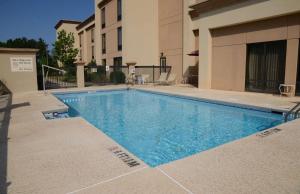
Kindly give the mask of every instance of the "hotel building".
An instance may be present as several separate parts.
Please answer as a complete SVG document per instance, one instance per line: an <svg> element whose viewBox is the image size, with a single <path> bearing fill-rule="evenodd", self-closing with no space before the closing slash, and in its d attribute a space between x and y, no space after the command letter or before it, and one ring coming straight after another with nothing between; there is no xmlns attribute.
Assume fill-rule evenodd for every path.
<svg viewBox="0 0 300 194"><path fill-rule="evenodd" d="M300 33L300 0L156 0L95 0L95 14L82 22L62 20L56 25L57 31L64 29L69 32L73 32L75 36L75 45L80 51L78 59L87 64L94 58L98 64L123 65L127 62L135 61L139 66L158 65L161 53L167 58L167 65L172 66L172 72L177 74L178 82L184 81L196 72L199 88L239 91L248 91L270 93L278 93L278 84L296 85L296 93L300 93L299 43Z"/></svg>

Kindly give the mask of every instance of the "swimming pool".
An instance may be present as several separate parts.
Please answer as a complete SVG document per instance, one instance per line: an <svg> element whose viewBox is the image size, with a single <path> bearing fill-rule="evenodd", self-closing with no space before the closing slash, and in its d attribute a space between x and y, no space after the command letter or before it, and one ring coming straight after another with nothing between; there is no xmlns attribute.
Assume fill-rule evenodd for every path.
<svg viewBox="0 0 300 194"><path fill-rule="evenodd" d="M69 112L70 116L80 116L102 131L132 153L150 166L153 167L186 157L231 141L245 137L255 133L282 123L282 115L273 113L222 105L199 101L190 99L135 90L128 90L104 91L92 92L56 94L59 99L69 106Z"/></svg>

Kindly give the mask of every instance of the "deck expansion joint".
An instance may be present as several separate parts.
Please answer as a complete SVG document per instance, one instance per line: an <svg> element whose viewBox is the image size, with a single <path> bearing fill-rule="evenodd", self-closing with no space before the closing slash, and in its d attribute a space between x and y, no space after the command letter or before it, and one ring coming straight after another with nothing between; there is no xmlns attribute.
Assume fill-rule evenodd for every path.
<svg viewBox="0 0 300 194"><path fill-rule="evenodd" d="M180 183L176 180L161 169L159 167L155 168L157 169L163 174L166 176L173 182L184 190L185 190L187 193L192 194L194 193L190 191L190 190L185 187Z"/></svg>
<svg viewBox="0 0 300 194"><path fill-rule="evenodd" d="M149 167L145 166L144 167L136 169L136 170L131 171L127 173L122 174L118 176L105 180L98 183L93 184L89 186L79 189L78 189L74 191L66 193L68 194L72 194L77 193L81 191L95 187L101 185L105 183L108 183L121 178L132 174L136 173L145 169Z"/></svg>

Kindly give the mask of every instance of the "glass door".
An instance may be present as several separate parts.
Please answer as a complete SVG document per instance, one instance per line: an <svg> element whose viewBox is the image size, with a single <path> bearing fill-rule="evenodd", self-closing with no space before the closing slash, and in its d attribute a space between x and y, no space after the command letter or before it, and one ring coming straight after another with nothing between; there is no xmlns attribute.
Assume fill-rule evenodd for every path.
<svg viewBox="0 0 300 194"><path fill-rule="evenodd" d="M268 42L248 44L247 47L247 53L246 76L246 91L260 92L265 93L280 93L278 88L280 84L284 83L285 75L285 69L286 47L286 41L275 41L273 42Z"/></svg>

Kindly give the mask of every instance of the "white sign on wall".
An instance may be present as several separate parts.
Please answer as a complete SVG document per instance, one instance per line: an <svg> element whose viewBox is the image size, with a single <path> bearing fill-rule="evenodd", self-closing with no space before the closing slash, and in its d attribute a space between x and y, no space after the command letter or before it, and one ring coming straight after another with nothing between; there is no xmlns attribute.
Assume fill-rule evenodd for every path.
<svg viewBox="0 0 300 194"><path fill-rule="evenodd" d="M12 57L10 58L11 66L11 71L14 72L32 72L33 70L33 59L29 57Z"/></svg>
<svg viewBox="0 0 300 194"><path fill-rule="evenodd" d="M106 70L107 72L111 69L110 68L109 66L106 66Z"/></svg>

